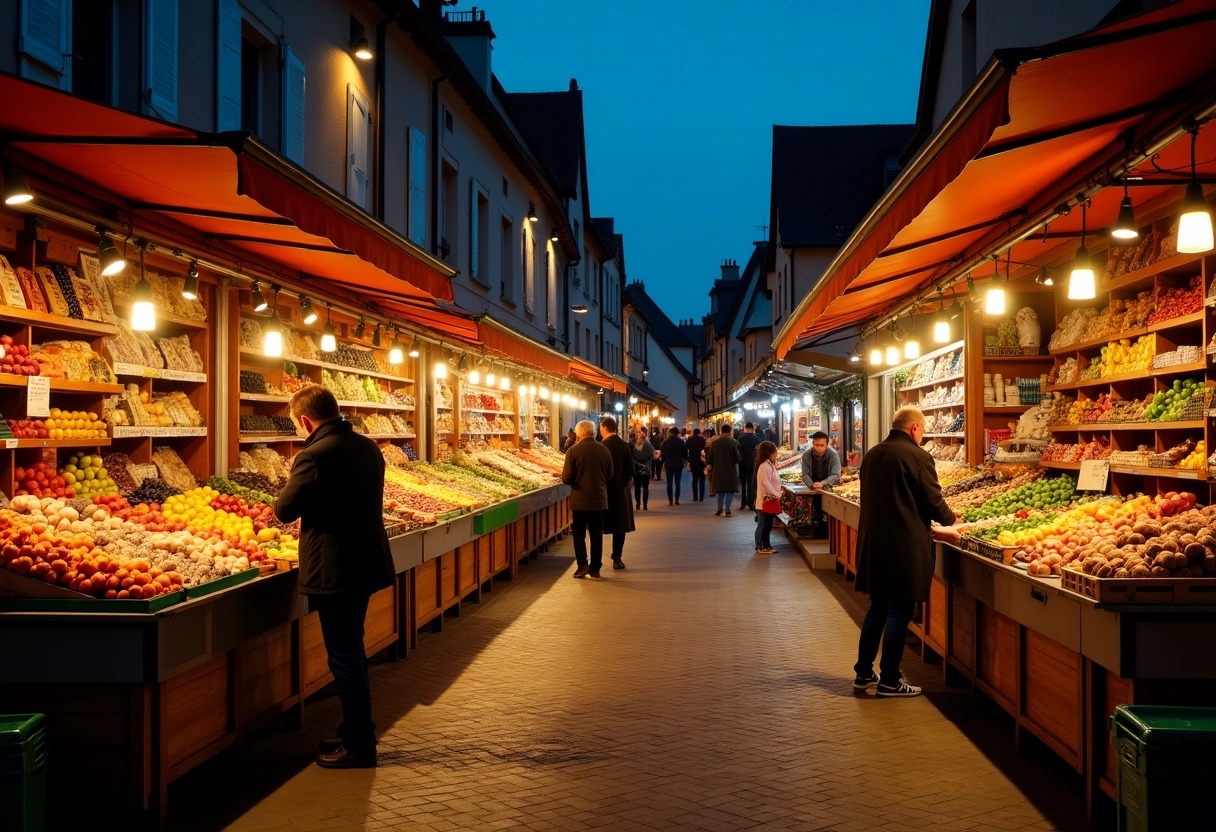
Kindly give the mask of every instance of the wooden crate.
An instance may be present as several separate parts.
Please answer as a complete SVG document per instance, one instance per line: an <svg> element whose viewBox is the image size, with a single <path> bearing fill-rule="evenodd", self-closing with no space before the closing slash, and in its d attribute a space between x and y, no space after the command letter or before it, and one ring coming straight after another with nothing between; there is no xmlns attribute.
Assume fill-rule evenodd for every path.
<svg viewBox="0 0 1216 832"><path fill-rule="evenodd" d="M299 619L300 665L300 686L302 695L307 696L322 688L331 681L326 650L324 645L318 613L312 612Z"/></svg>
<svg viewBox="0 0 1216 832"><path fill-rule="evenodd" d="M935 575L931 580L930 597L923 618L923 641L940 655L945 655L948 642L948 592L949 588L945 581Z"/></svg>
<svg viewBox="0 0 1216 832"><path fill-rule="evenodd" d="M236 654L237 704L237 722L242 734L277 714L294 701L299 680L297 647L292 622L286 622L240 644Z"/></svg>
<svg viewBox="0 0 1216 832"><path fill-rule="evenodd" d="M162 765L166 771L165 782L171 782L235 739L234 684L232 653L225 652L214 656L204 664L176 676L161 685L160 710Z"/></svg>
<svg viewBox="0 0 1216 832"><path fill-rule="evenodd" d="M365 649L369 655L383 649L397 640L398 635L397 622L396 584L375 593L370 597L365 622L364 641Z"/></svg>
<svg viewBox="0 0 1216 832"><path fill-rule="evenodd" d="M456 598L463 598L476 591L480 583L478 573L477 552L477 540L461 545L456 551Z"/></svg>
<svg viewBox="0 0 1216 832"><path fill-rule="evenodd" d="M1190 604L1216 604L1216 578L1099 578L1067 567L1061 570L1062 588L1104 604L1162 604L1167 605Z"/></svg>
<svg viewBox="0 0 1216 832"><path fill-rule="evenodd" d="M1016 716L1018 696L1018 654L1019 650L1018 625L1011 619L983 605L979 605L977 617L978 621L978 651L975 683L1012 715Z"/></svg>
<svg viewBox="0 0 1216 832"><path fill-rule="evenodd" d="M1080 773L1084 768L1084 711L1083 656L1028 628L1021 628L1023 633L1022 697L1019 723L1026 727Z"/></svg>
<svg viewBox="0 0 1216 832"><path fill-rule="evenodd" d="M412 570L414 575L414 624L415 628L419 627L433 619L441 610L439 602L438 560L429 560L417 566Z"/></svg>
<svg viewBox="0 0 1216 832"><path fill-rule="evenodd" d="M482 574L482 581L509 567L511 562L510 551L510 535L511 527L504 527L496 530L482 540L489 543L490 554L489 571Z"/></svg>
<svg viewBox="0 0 1216 832"><path fill-rule="evenodd" d="M516 559L528 553L532 547L532 540L530 532L531 523L529 517L525 517L514 522L511 540L511 548L510 553L511 557Z"/></svg>
<svg viewBox="0 0 1216 832"><path fill-rule="evenodd" d="M445 610L459 602L457 578L457 551L453 550L443 554L438 560L439 574L438 578L439 588L439 603L440 609Z"/></svg>

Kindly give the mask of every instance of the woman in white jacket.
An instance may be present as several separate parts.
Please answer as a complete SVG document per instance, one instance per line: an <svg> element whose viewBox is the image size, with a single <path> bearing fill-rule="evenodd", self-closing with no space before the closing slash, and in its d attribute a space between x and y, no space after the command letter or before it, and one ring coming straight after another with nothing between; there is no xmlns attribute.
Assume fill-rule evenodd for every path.
<svg viewBox="0 0 1216 832"><path fill-rule="evenodd" d="M755 533L756 554L775 554L776 550L771 545L770 536L776 515L762 511L765 500L780 499L781 487L775 464L777 449L773 442L764 441L757 448L754 463L756 474L756 486L755 490L757 511L757 521Z"/></svg>

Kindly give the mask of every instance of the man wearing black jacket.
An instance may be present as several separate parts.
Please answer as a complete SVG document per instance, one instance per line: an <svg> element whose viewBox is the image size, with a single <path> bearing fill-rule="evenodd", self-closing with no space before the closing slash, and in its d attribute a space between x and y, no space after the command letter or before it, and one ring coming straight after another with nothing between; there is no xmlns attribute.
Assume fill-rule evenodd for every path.
<svg viewBox="0 0 1216 832"><path fill-rule="evenodd" d="M634 460L630 445L618 436L616 418L604 415L599 422L599 432L602 439L602 447L608 450L612 461L612 475L607 484L607 495L608 507L604 520L603 532L612 536L611 559L614 571L626 568L623 562L623 549L626 534L635 530L633 504L630 491L633 482Z"/></svg>
<svg viewBox="0 0 1216 832"><path fill-rule="evenodd" d="M687 447L680 437L678 428L672 427L669 431L668 438L662 443L660 457L666 472L667 489L669 500L669 505L679 505L682 477L687 459Z"/></svg>
<svg viewBox="0 0 1216 832"><path fill-rule="evenodd" d="M707 443L699 428L694 428L691 435L686 442L689 469L691 473L691 486L693 495L692 502L704 501L706 483L705 470L705 462L702 455Z"/></svg>
<svg viewBox="0 0 1216 832"><path fill-rule="evenodd" d="M376 766L376 742L372 717L369 669L363 641L365 618L371 594L392 584L395 572L382 516L385 461L376 443L355 433L351 424L341 419L337 401L331 391L312 383L295 392L289 408L309 434L293 462L290 476L274 505L275 515L285 524L301 519L298 572L300 592L309 598L311 609L317 611L330 668L337 686L343 714L337 739L322 741L318 765L329 768L363 768Z"/></svg>
<svg viewBox="0 0 1216 832"><path fill-rule="evenodd" d="M756 433L754 423L749 421L745 423L743 432L736 438L740 447L741 459L739 466L740 492L741 509L754 509L755 471L754 457L757 449L764 439Z"/></svg>

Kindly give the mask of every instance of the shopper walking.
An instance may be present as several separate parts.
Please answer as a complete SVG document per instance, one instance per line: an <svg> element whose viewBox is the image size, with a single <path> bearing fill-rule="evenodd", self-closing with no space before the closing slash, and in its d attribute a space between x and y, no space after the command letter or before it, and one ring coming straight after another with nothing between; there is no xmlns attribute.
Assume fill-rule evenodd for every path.
<svg viewBox="0 0 1216 832"><path fill-rule="evenodd" d="M711 424L706 430L704 434L706 441L706 446L702 453L702 458L706 463L705 471L708 488L708 493L711 498L715 496L715 493L712 481L709 475L710 471L708 463L708 454L709 446L718 434L718 425Z"/></svg>
<svg viewBox="0 0 1216 832"><path fill-rule="evenodd" d="M740 446L741 460L739 467L740 491L740 509L755 509L754 481L756 473L756 469L754 461L756 452L764 438L755 432L755 424L749 421L744 424L743 431L738 435L737 440Z"/></svg>
<svg viewBox="0 0 1216 832"><path fill-rule="evenodd" d="M739 465L741 458L739 444L732 435L733 431L730 422L722 423L720 434L710 442L706 450L707 470L713 491L717 494L717 510L714 516L732 516L731 507L734 495L739 489Z"/></svg>
<svg viewBox="0 0 1216 832"><path fill-rule="evenodd" d="M661 455L661 447L665 438L659 427L651 427L650 443L655 450L655 454L652 461L652 479L659 480L662 478L663 466Z"/></svg>
<svg viewBox="0 0 1216 832"><path fill-rule="evenodd" d="M772 554L776 552L771 543L771 533L776 515L780 510L773 511L773 502L779 507L781 487L775 464L777 455L777 447L771 442L765 440L758 445L754 458L756 477L754 489L755 499L759 506L755 534L756 554Z"/></svg>
<svg viewBox="0 0 1216 832"><path fill-rule="evenodd" d="M565 438L561 449L563 453L567 452L577 441L575 430L571 428Z"/></svg>
<svg viewBox="0 0 1216 832"><path fill-rule="evenodd" d="M652 462L654 455L654 448L648 440L645 430L638 430L633 443L630 446L633 462L632 470L633 474L635 510L648 510L649 486Z"/></svg>
<svg viewBox="0 0 1216 832"><path fill-rule="evenodd" d="M617 434L617 423L613 416L603 416L599 422L599 434L602 441L601 446L609 451L611 457L613 472L607 484L608 509L605 515L603 531L605 535L611 535L612 542L611 557L613 570L624 570L623 551L626 534L635 530L633 505L630 498L630 489L633 479L633 454L630 445Z"/></svg>
<svg viewBox="0 0 1216 832"><path fill-rule="evenodd" d="M335 394L320 385L309 384L294 393L289 410L309 434L294 459L288 481L276 499L273 510L281 522L301 521L299 552L299 588L318 615L330 669L337 687L343 715L335 739L321 741L317 765L328 768L364 768L376 766L376 743L368 665L363 638L369 598L375 592L392 584L395 572L382 516L385 461L376 443L355 433L351 424L341 419Z"/></svg>
<svg viewBox="0 0 1216 832"><path fill-rule="evenodd" d="M604 516L608 508L607 486L613 475L613 464L611 454L602 444L595 441L595 424L583 419L574 426L577 441L566 454L561 481L571 486L570 507L572 514L572 531L576 560L575 578L599 579L602 562ZM587 538L590 534L590 562L588 558Z"/></svg>
<svg viewBox="0 0 1216 832"><path fill-rule="evenodd" d="M677 428L672 427L667 438L661 446L661 459L666 473L667 491L670 505L679 505L681 490L682 476L687 460L687 446L679 437Z"/></svg>
<svg viewBox="0 0 1216 832"><path fill-rule="evenodd" d="M952 525L956 517L943 500L933 458L919 446L924 434L925 417L916 407L905 407L896 411L889 436L866 454L861 467L861 510L858 527L856 589L870 595L870 604L861 628L853 688L863 690L876 685L878 697L909 697L921 694L921 688L905 682L900 669L908 626L916 601L927 601L934 567L931 524ZM872 671L881 641L882 651L879 676Z"/></svg>
<svg viewBox="0 0 1216 832"><path fill-rule="evenodd" d="M706 446L706 439L702 436L700 428L694 428L691 435L686 443L688 462L691 478L692 502L703 502L705 495L705 469L704 450Z"/></svg>

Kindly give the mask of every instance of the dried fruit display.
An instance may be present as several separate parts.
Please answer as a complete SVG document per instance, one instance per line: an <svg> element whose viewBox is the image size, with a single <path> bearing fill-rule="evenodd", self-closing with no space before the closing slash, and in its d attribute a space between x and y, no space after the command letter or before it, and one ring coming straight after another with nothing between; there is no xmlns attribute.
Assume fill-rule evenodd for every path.
<svg viewBox="0 0 1216 832"><path fill-rule="evenodd" d="M1166 289L1158 293L1155 309L1148 319L1150 325L1193 314L1203 309L1204 297L1204 288L1201 275L1195 275L1190 279L1186 288Z"/></svg>
<svg viewBox="0 0 1216 832"><path fill-rule="evenodd" d="M155 447L152 457L152 462L156 464L163 480L180 491L184 492L196 487L198 483L193 474L173 448L166 446Z"/></svg>

